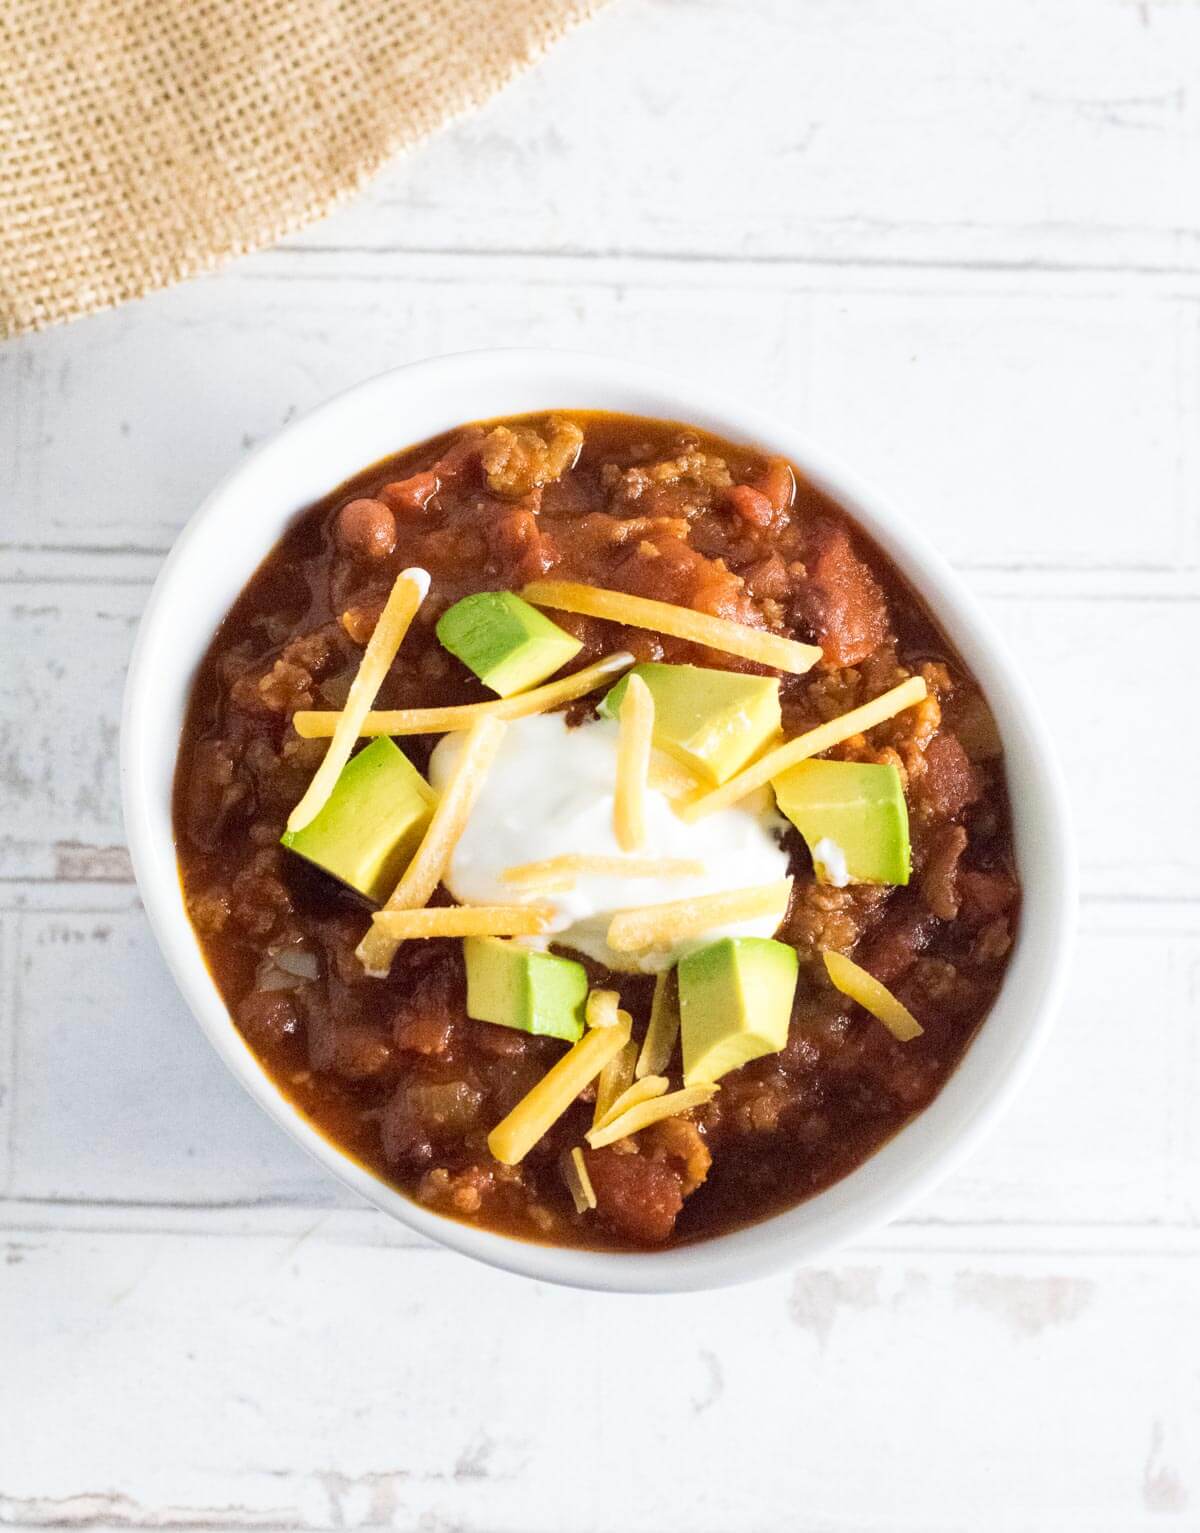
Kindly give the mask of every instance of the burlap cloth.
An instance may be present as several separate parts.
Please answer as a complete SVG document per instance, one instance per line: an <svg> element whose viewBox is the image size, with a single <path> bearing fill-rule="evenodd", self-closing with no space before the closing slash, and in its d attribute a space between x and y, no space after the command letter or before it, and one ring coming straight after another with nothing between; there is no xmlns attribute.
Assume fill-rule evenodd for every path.
<svg viewBox="0 0 1200 1533"><path fill-rule="evenodd" d="M277 240L323 213L357 189L387 158L486 98L604 0L0 0L0 335L9 335L113 305Z"/></svg>

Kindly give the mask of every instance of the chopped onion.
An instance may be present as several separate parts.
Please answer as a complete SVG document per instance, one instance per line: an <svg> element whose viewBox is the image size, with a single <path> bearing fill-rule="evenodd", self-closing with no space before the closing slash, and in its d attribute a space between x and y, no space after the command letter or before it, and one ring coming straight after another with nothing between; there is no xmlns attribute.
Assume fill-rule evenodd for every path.
<svg viewBox="0 0 1200 1533"><path fill-rule="evenodd" d="M294 947L286 947L271 951L270 955L276 966L289 974L304 980L316 980L320 972L319 960L316 954L307 949Z"/></svg>
<svg viewBox="0 0 1200 1533"><path fill-rule="evenodd" d="M255 989L261 992L296 989L304 983L301 979L278 968L268 961L261 966L256 974Z"/></svg>

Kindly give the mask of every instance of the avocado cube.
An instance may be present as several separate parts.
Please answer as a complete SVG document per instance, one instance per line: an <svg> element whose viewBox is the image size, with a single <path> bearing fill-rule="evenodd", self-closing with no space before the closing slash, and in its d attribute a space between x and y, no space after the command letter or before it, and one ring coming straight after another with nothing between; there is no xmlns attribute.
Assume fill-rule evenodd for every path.
<svg viewBox="0 0 1200 1533"><path fill-rule="evenodd" d="M845 884L850 882L907 885L910 875L910 845L907 809L900 775L893 765L852 763L832 760L809 760L792 767L772 780L779 808L803 835L812 856L818 883Z"/></svg>
<svg viewBox="0 0 1200 1533"><path fill-rule="evenodd" d="M571 1042L579 1041L584 1032L584 1009L589 987L586 971L580 963L546 953L527 950L510 941L491 937L469 937L462 940L467 979L467 1013L470 1017L534 1034L556 1037Z"/></svg>
<svg viewBox="0 0 1200 1533"><path fill-rule="evenodd" d="M787 1041L793 999L798 979L798 956L792 947L773 939L725 938L685 956L678 965L678 977L684 1080L686 1085L711 1083L756 1058L781 1050Z"/></svg>
<svg viewBox="0 0 1200 1533"><path fill-rule="evenodd" d="M778 679L701 667L651 662L637 665L627 674L640 676L649 688L655 704L654 743L690 769L706 783L716 787L730 778L780 732L781 722ZM616 718L628 683L627 675L604 698L600 711Z"/></svg>
<svg viewBox="0 0 1200 1533"><path fill-rule="evenodd" d="M392 739L381 736L354 755L341 772L326 804L306 827L282 834L281 845L326 871L375 903L383 903L394 889L423 837L438 797Z"/></svg>
<svg viewBox="0 0 1200 1533"><path fill-rule="evenodd" d="M487 686L503 698L525 690L548 678L573 658L582 649L582 644L528 603L509 591L477 593L459 600L441 616L435 630L442 645L464 663Z"/></svg>

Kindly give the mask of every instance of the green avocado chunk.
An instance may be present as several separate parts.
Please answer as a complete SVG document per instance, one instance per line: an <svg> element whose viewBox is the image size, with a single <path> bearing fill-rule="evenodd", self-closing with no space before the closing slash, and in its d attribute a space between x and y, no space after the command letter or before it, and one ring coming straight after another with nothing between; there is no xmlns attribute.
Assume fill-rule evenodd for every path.
<svg viewBox="0 0 1200 1533"><path fill-rule="evenodd" d="M534 1034L551 1036L575 1043L584 1032L584 1009L589 987L586 971L580 963L549 954L524 949L511 941L490 937L469 937L462 940L467 979L467 1013L470 1017Z"/></svg>
<svg viewBox="0 0 1200 1533"><path fill-rule="evenodd" d="M440 642L501 698L530 688L556 672L579 652L583 644L512 592L484 592L465 597L449 608L439 619L435 629Z"/></svg>
<svg viewBox="0 0 1200 1533"><path fill-rule="evenodd" d="M798 977L798 956L791 946L774 940L747 937L723 939L685 956L677 966L684 1079L686 1085L711 1083L754 1059L781 1050L787 1041L792 1005Z"/></svg>
<svg viewBox="0 0 1200 1533"><path fill-rule="evenodd" d="M708 783L717 786L729 779L781 730L778 679L694 666L650 662L637 665L627 674L640 676L648 687L655 703L654 742ZM600 711L616 718L629 680L627 675L605 696Z"/></svg>
<svg viewBox="0 0 1200 1533"><path fill-rule="evenodd" d="M906 885L910 876L910 845L907 808L899 773L893 765L852 763L830 760L809 760L792 767L772 780L779 808L800 832L809 847L818 884L868 883Z"/></svg>
<svg viewBox="0 0 1200 1533"><path fill-rule="evenodd" d="M385 901L401 878L427 827L438 797L391 738L381 736L354 755L341 772L326 804L309 824L297 832L285 831L280 844L336 877L377 904Z"/></svg>

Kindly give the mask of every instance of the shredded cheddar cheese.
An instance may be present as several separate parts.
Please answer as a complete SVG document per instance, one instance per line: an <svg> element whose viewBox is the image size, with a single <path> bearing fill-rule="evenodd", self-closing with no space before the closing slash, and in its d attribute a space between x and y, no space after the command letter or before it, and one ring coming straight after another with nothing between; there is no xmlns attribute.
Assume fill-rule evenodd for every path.
<svg viewBox="0 0 1200 1533"><path fill-rule="evenodd" d="M511 720L542 713L585 696L634 664L634 656L626 652L616 652L571 675L515 696L478 703L440 708L373 711L366 714L355 727L359 737L457 732L468 729L481 718ZM323 738L334 734L345 713L301 709L293 717L293 726L302 738Z"/></svg>
<svg viewBox="0 0 1200 1533"><path fill-rule="evenodd" d="M649 1023L635 1070L635 1077L640 1079L660 1075L666 1070L679 1034L680 1022L677 977L675 971L665 971L656 976Z"/></svg>
<svg viewBox="0 0 1200 1533"><path fill-rule="evenodd" d="M597 1205L596 1195L590 1178L582 1149L577 1146L562 1156L560 1166L564 1181L570 1193L577 1213L582 1214L595 1209Z"/></svg>
<svg viewBox="0 0 1200 1533"><path fill-rule="evenodd" d="M716 1094L718 1087L714 1084L691 1086L639 1103L609 1121L602 1127L593 1127L585 1136L589 1145L595 1149L603 1148L656 1123L707 1103Z"/></svg>
<svg viewBox="0 0 1200 1533"><path fill-rule="evenodd" d="M553 909L544 906L524 905L520 906L459 906L411 909L382 910L373 916L373 930L378 930L390 941L400 942L420 938L482 936L506 937L537 934L545 931L553 917Z"/></svg>
<svg viewBox="0 0 1200 1533"><path fill-rule="evenodd" d="M624 1026L589 1030L550 1070L488 1135L488 1148L496 1159L507 1165L516 1165L570 1107L579 1094L628 1043L630 1035Z"/></svg>
<svg viewBox="0 0 1200 1533"><path fill-rule="evenodd" d="M481 719L468 730L462 749L421 842L398 885L383 907L385 911L418 909L425 906L441 880L455 846L462 833L507 727L503 722L490 717ZM373 975L386 974L398 943L375 922L355 951L366 970Z"/></svg>
<svg viewBox="0 0 1200 1533"><path fill-rule="evenodd" d="M302 798L289 815L286 829L295 833L308 825L325 806L361 732L361 726L411 624L429 589L430 577L423 569L409 568L397 576L382 613L367 645L347 697L345 707L337 719L327 751Z"/></svg>
<svg viewBox="0 0 1200 1533"><path fill-rule="evenodd" d="M557 889L573 887L580 876L605 876L641 879L700 877L705 873L705 863L699 859L671 858L645 858L579 854L564 854L559 856L508 868L500 875L504 882L520 888Z"/></svg>
<svg viewBox="0 0 1200 1533"><path fill-rule="evenodd" d="M681 940L701 936L714 928L774 915L776 927L786 914L792 886L791 877L774 883L690 899L620 911L612 917L607 934L608 945L616 952L639 952L657 948L666 948Z"/></svg>
<svg viewBox="0 0 1200 1533"><path fill-rule="evenodd" d="M621 1012L620 1016L627 1040L620 1052L613 1057L601 1072L597 1082L596 1098L593 1119L593 1127L607 1114L613 1104L633 1082L637 1051L637 1044L628 1038L628 1030L631 1020L626 1012Z"/></svg>
<svg viewBox="0 0 1200 1533"><path fill-rule="evenodd" d="M520 594L533 605L610 620L623 625L654 631L745 658L790 674L804 674L822 657L820 648L673 604L567 581L541 580L527 585Z"/></svg>
<svg viewBox="0 0 1200 1533"><path fill-rule="evenodd" d="M641 1103L663 1095L668 1091L669 1081L665 1076L647 1075L627 1086L595 1120L593 1127L601 1130L627 1111Z"/></svg>
<svg viewBox="0 0 1200 1533"><path fill-rule="evenodd" d="M626 694L620 706L616 783L614 802L614 832L621 851L632 852L644 846L646 835L646 792L655 712L652 694L642 678L635 674L628 679Z"/></svg>
<svg viewBox="0 0 1200 1533"><path fill-rule="evenodd" d="M928 689L923 677L910 678L867 703L819 726L768 752L723 785L695 799L677 804L676 812L684 821L692 821L730 806L793 766L883 722L924 699Z"/></svg>
<svg viewBox="0 0 1200 1533"><path fill-rule="evenodd" d="M826 970L836 988L859 1004L886 1027L898 1041L907 1042L922 1034L923 1028L907 1008L877 979L846 956L827 949L823 955Z"/></svg>
<svg viewBox="0 0 1200 1533"><path fill-rule="evenodd" d="M597 989L590 992L585 1005L585 1019L588 1026L595 1027L617 1026L623 1014L619 1008L619 996L616 990Z"/></svg>

